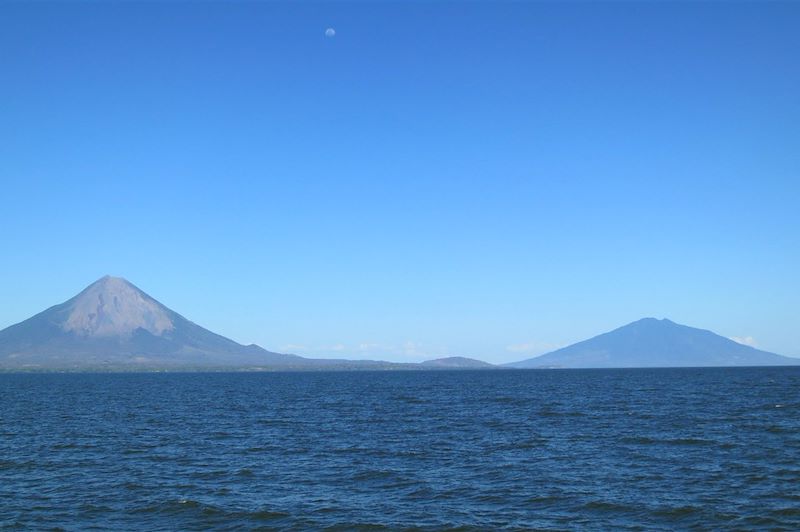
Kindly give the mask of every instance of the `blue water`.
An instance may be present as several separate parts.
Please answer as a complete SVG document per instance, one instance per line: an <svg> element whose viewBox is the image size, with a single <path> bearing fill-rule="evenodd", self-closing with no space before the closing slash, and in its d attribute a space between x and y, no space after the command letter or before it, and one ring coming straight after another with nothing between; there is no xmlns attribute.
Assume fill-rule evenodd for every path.
<svg viewBox="0 0 800 532"><path fill-rule="evenodd" d="M800 368L735 369L382 372L160 374L0 374L0 525L23 528L190 530L209 529L448 529L539 529L744 528L800 529Z"/></svg>

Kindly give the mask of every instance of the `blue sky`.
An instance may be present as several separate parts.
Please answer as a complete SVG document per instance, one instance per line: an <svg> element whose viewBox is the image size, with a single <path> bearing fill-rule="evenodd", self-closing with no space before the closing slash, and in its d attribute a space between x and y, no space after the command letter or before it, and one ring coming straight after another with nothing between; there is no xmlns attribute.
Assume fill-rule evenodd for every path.
<svg viewBox="0 0 800 532"><path fill-rule="evenodd" d="M239 341L304 355L409 360L461 354L496 362L520 360L650 315L742 338L781 354L800 357L800 3L251 3L5 3L0 4L0 225L4 252L0 265L0 328L10 325L71 296L103 274L121 275L193 321Z"/></svg>

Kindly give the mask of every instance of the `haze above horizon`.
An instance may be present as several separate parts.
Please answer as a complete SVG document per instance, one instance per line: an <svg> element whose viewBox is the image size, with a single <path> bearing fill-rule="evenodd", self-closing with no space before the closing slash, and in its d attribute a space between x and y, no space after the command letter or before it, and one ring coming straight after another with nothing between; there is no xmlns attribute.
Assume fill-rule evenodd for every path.
<svg viewBox="0 0 800 532"><path fill-rule="evenodd" d="M467 356L499 364L531 357L651 315L696 325L785 356L800 356L796 302L800 299L800 180L800 3L679 3L191 4L3 3L0 7L0 100L5 102L0 123L0 230L6 251L0 268L0 330L63 300L106 273L125 277L203 326L241 342L308 356L416 361L442 356Z"/></svg>

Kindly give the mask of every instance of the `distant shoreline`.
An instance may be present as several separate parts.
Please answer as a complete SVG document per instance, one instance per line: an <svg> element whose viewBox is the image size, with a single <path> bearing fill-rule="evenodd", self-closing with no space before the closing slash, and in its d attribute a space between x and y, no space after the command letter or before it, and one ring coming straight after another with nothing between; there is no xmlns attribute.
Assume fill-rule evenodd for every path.
<svg viewBox="0 0 800 532"><path fill-rule="evenodd" d="M399 367L384 368L376 367L316 367L269 368L247 367L211 367L135 368L113 367L103 368L99 367L83 368L0 368L0 374L195 374L206 373L210 374L227 373L234 374L255 373L382 373L403 372L414 373L431 372L435 373L448 372L518 372L535 371L539 372L556 371L638 371L685 370L758 369L775 369L798 368L800 365L709 366L616 367L576 368L556 367L522 368L498 366L476 368L442 367L416 367L413 363Z"/></svg>

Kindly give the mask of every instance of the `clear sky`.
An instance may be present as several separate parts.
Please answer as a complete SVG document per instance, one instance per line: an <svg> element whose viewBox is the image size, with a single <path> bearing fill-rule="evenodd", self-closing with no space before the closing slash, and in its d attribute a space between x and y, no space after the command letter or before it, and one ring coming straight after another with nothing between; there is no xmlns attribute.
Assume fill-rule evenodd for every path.
<svg viewBox="0 0 800 532"><path fill-rule="evenodd" d="M304 355L411 360L458 354L500 363L523 359L651 315L754 341L760 348L800 357L800 2L438 3L5 3L0 6L0 329L68 298L104 274L123 276L190 320L241 342Z"/></svg>

